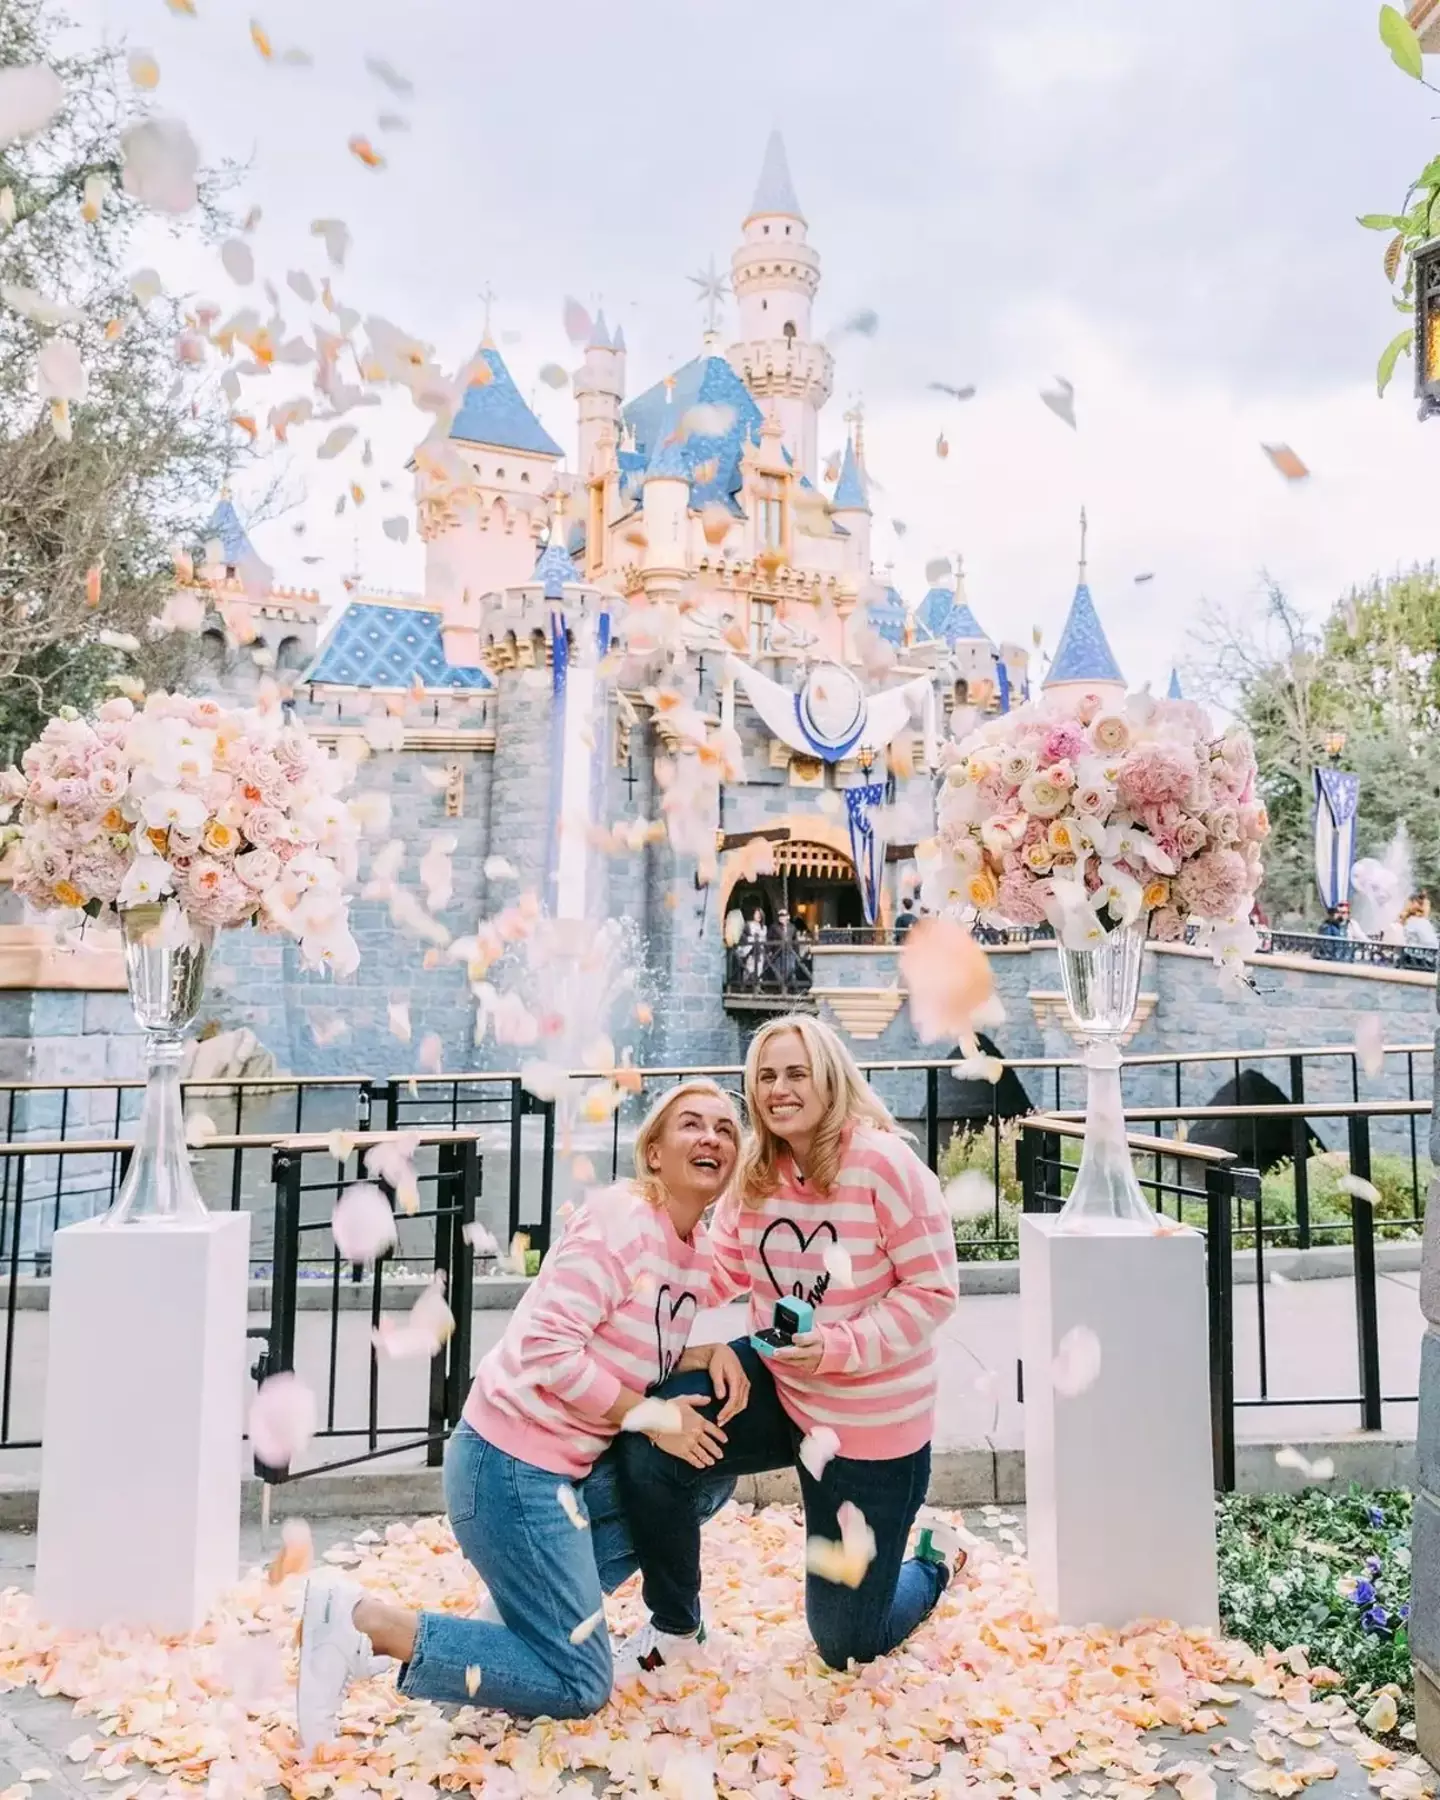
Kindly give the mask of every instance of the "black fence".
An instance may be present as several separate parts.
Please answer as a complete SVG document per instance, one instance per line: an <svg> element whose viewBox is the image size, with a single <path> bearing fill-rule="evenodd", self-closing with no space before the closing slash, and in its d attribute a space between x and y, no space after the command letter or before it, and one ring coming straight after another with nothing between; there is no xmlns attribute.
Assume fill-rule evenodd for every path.
<svg viewBox="0 0 1440 1800"><path fill-rule="evenodd" d="M283 1111L283 1129L217 1131L196 1149L210 1203L252 1214L251 1331L257 1342L256 1375L296 1367L320 1396L325 1469L422 1447L432 1461L465 1396L478 1284L492 1280L500 1265L475 1228L484 1215L503 1254L518 1233L543 1256L571 1171L552 1105L530 1096L515 1073L442 1076L288 1078L187 1084L217 1124L252 1125ZM1376 1430L1383 1406L1415 1397L1383 1389L1377 1343L1377 1247L1423 1230L1431 1045L1389 1047L1389 1086L1404 1098L1364 1097L1358 1060L1348 1045L1134 1057L1123 1070L1130 1124L1164 1134L1135 1140L1138 1171L1156 1206L1206 1231L1211 1260L1212 1350L1230 1439L1219 1473L1233 1471L1235 1410L1260 1407L1354 1406L1357 1425ZM1013 1258L1022 1208L1050 1205L1067 1190L1085 1074L1072 1059L1022 1059L1005 1065L999 1083L956 1078L955 1061L865 1064L868 1077L907 1123L922 1157L947 1181L965 1169L982 1171L994 1186L988 1209L957 1224L957 1250L965 1261ZM28 1136L25 1102L40 1094L55 1125L95 1118L96 1084L0 1089L0 1116L16 1129L0 1147L1 1451L39 1447L40 1347L52 1232L67 1219L67 1170L85 1169L88 1217L114 1199L131 1149L121 1134L139 1085L104 1089L100 1102L121 1131ZM1326 1272L1354 1278L1357 1314L1357 1390L1301 1394L1275 1390L1272 1271L1307 1251L1331 1258ZM368 1272L341 1265L329 1229L330 1212L376 1135L414 1131L421 1206L397 1219L397 1248ZM443 1274L457 1328L443 1356L423 1366L390 1363L369 1338L436 1275ZM625 1172L632 1126L659 1088L693 1069L641 1070L641 1090L612 1118L590 1154L596 1181ZM1298 1098L1264 1106L1209 1104L1217 1080L1268 1067ZM1234 1396L1236 1306L1257 1377ZM1341 1171L1376 1183L1381 1203L1357 1202L1336 1188ZM740 1069L705 1071L738 1090ZM1283 1158L1264 1175L1249 1173L1279 1148ZM1328 1130L1336 1147L1311 1142L1312 1127ZM517 1295L495 1284L491 1298L508 1305ZM1228 1147L1196 1143L1204 1135L1228 1137Z"/></svg>

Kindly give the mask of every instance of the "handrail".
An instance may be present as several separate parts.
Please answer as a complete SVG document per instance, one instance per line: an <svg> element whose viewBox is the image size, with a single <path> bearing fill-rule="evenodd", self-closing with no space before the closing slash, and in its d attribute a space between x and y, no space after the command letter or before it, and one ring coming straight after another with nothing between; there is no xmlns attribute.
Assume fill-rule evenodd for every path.
<svg viewBox="0 0 1440 1800"><path fill-rule="evenodd" d="M1430 1100L1406 1100L1335 1101L1305 1101L1258 1105L1176 1106L1125 1105L1124 1117L1148 1120L1194 1120L1235 1118L1256 1119L1291 1118L1428 1117L1433 1112ZM1084 1109L1058 1109L1047 1116L1060 1120L1084 1120ZM1023 1115L1027 1122L1036 1115Z"/></svg>
<svg viewBox="0 0 1440 1800"><path fill-rule="evenodd" d="M464 1070L445 1073L405 1072L381 1078L362 1074L186 1077L181 1088L282 1089L301 1087L383 1085L387 1082L424 1087L460 1083L500 1083L521 1080L520 1070ZM1265 1060L1299 1056L1307 1058L1357 1056L1354 1043L1311 1046L1250 1046L1213 1050L1143 1052L1125 1056L1124 1067ZM146 1084L140 1077L111 1080L89 1078L49 1082L0 1081L0 1093L51 1092L93 1090L142 1090ZM677 1079L691 1075L743 1075L744 1064L692 1065L635 1065L633 1072L643 1080L658 1078ZM862 1070L897 1072L960 1068L965 1058L902 1059L856 1060ZM1006 1070L1084 1068L1080 1057L1017 1057L997 1059ZM1434 1055L1434 1041L1383 1045L1385 1055ZM601 1069L576 1069L565 1072L571 1079L602 1080L614 1072Z"/></svg>
<svg viewBox="0 0 1440 1800"><path fill-rule="evenodd" d="M481 1129L407 1128L397 1131L352 1131L339 1126L334 1132L294 1134L252 1133L207 1135L202 1143L187 1145L194 1152L212 1149L279 1149L303 1152L327 1149L335 1136L343 1137L351 1148L360 1149L402 1138L422 1146L469 1141L478 1138ZM0 1157L32 1155L71 1156L134 1151L134 1139L54 1139L31 1141L15 1140L0 1142Z"/></svg>
<svg viewBox="0 0 1440 1800"><path fill-rule="evenodd" d="M1126 1143L1131 1150L1146 1153L1161 1152L1178 1160L1188 1160L1217 1165L1227 1164L1238 1160L1232 1152L1223 1149L1145 1134L1126 1133ZM1084 1125L1059 1114L1025 1114L1019 1121L1022 1129L1072 1139L1083 1139L1085 1135Z"/></svg>

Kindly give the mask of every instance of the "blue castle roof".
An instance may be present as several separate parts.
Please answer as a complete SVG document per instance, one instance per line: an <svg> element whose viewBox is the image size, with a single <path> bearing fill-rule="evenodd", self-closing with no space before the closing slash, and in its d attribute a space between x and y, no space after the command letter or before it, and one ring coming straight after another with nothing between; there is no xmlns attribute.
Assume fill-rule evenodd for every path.
<svg viewBox="0 0 1440 1800"><path fill-rule="evenodd" d="M564 584L577 582L581 579L569 551L560 543L552 540L539 553L531 579L542 582L546 598L560 598Z"/></svg>
<svg viewBox="0 0 1440 1800"><path fill-rule="evenodd" d="M663 381L652 386L625 407L623 416L635 435L635 451L619 453L623 498L636 500L645 474L657 472L649 466L658 446L665 453L664 437L673 437L691 410L699 404L728 408L730 421L722 435L702 435L693 432L674 445L679 468L690 478L690 506L696 509L718 501L738 516L741 511L734 497L741 488L741 458L746 442L758 442L763 416L752 396L725 358L707 355L693 359L673 374L671 395Z"/></svg>
<svg viewBox="0 0 1440 1800"><path fill-rule="evenodd" d="M441 611L390 604L380 600L360 598L350 601L324 638L303 680L311 684L376 689L406 689L418 681L428 689L487 690L495 685L485 670L452 667L445 659L441 629Z"/></svg>
<svg viewBox="0 0 1440 1800"><path fill-rule="evenodd" d="M907 613L902 597L896 588L890 586L885 589L883 596L869 603L866 610L867 621L878 636L895 647L903 646Z"/></svg>
<svg viewBox="0 0 1440 1800"><path fill-rule="evenodd" d="M847 439L843 462L833 498L833 506L838 510L853 510L869 512L870 508L865 480L858 461L852 436Z"/></svg>
<svg viewBox="0 0 1440 1800"><path fill-rule="evenodd" d="M917 632L923 638L942 641L951 646L958 642L990 642L988 635L980 625L966 600L951 588L937 585L928 591L917 610L916 618Z"/></svg>
<svg viewBox="0 0 1440 1800"><path fill-rule="evenodd" d="M644 480L665 478L689 481L691 472L684 453L685 447L680 437L679 417L672 402L667 404L657 423L648 461L644 473Z"/></svg>
<svg viewBox="0 0 1440 1800"><path fill-rule="evenodd" d="M1078 586L1056 652L1042 684L1047 687L1062 682L1095 682L1124 683L1124 678L1104 633L1087 584L1082 580Z"/></svg>
<svg viewBox="0 0 1440 1800"><path fill-rule="evenodd" d="M449 432L451 438L487 446L561 457L563 449L550 436L521 395L496 347L486 342L478 357L489 368L491 379L483 384L471 383Z"/></svg>
<svg viewBox="0 0 1440 1800"><path fill-rule="evenodd" d="M776 214L793 217L805 223L791 178L783 138L779 130L774 129L768 139L761 171L748 217Z"/></svg>
<svg viewBox="0 0 1440 1800"><path fill-rule="evenodd" d="M1183 700L1184 696L1176 668L1172 667L1166 697L1170 700Z"/></svg>
<svg viewBox="0 0 1440 1800"><path fill-rule="evenodd" d="M229 567L235 567L254 555L253 546L227 493L221 497L205 528L205 541L219 540L222 547L222 562Z"/></svg>

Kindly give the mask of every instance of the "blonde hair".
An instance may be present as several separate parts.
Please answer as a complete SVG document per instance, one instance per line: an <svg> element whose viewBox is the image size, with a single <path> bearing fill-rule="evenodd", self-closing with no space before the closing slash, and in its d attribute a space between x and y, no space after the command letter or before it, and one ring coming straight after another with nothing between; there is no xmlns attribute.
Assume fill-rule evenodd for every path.
<svg viewBox="0 0 1440 1800"><path fill-rule="evenodd" d="M736 1127L738 1137L741 1133L739 1114L733 1098L713 1080L707 1077L694 1077L682 1081L662 1093L651 1105L639 1127L634 1144L634 1161L636 1181L646 1199L653 1205L662 1204L665 1192L654 1171L648 1166L648 1152L658 1141L671 1108L684 1096L702 1094L723 1100Z"/></svg>
<svg viewBox="0 0 1440 1800"><path fill-rule="evenodd" d="M767 1045L779 1034L792 1031L800 1038L810 1065L811 1080L825 1103L825 1112L815 1132L805 1172L817 1191L829 1192L838 1175L846 1126L859 1122L880 1130L899 1132L895 1120L864 1078L844 1042L831 1027L809 1014L786 1014L767 1023L753 1036L745 1064L745 1094L752 1132L741 1155L739 1189L743 1205L755 1207L776 1190L780 1155L788 1146L767 1125L758 1090L759 1065Z"/></svg>

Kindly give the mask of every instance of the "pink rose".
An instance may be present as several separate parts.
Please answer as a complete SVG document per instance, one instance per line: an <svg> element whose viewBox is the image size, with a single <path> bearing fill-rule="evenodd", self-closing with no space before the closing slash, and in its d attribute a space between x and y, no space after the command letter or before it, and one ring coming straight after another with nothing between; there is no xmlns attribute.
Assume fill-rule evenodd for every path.
<svg viewBox="0 0 1440 1800"><path fill-rule="evenodd" d="M1207 815L1206 824L1211 838L1219 845L1227 846L1236 844L1242 838L1239 809L1232 805L1221 805Z"/></svg>
<svg viewBox="0 0 1440 1800"><path fill-rule="evenodd" d="M1150 916L1150 935L1161 942L1172 942L1184 937L1184 923L1175 906L1167 905L1156 909Z"/></svg>
<svg viewBox="0 0 1440 1800"><path fill-rule="evenodd" d="M1083 729L1076 721L1067 720L1051 727L1045 738L1041 754L1041 763L1046 764L1074 761L1086 754L1090 747Z"/></svg>
<svg viewBox="0 0 1440 1800"><path fill-rule="evenodd" d="M67 809L74 810L89 806L93 800L88 779L78 775L72 775L59 780L56 784L55 793L55 804Z"/></svg>
<svg viewBox="0 0 1440 1800"><path fill-rule="evenodd" d="M73 859L71 878L75 886L88 898L94 898L108 903L114 900L119 891L128 868L128 858L116 853L107 840L102 840L101 847L89 846Z"/></svg>
<svg viewBox="0 0 1440 1800"><path fill-rule="evenodd" d="M991 910L1013 925L1022 926L1040 924L1045 917L1040 884L1022 875L1008 876L1001 881L996 902Z"/></svg>
<svg viewBox="0 0 1440 1800"><path fill-rule="evenodd" d="M1096 717L1090 728L1091 738L1098 749L1107 754L1115 754L1123 751L1129 746L1131 735L1129 725L1122 715L1107 712Z"/></svg>
<svg viewBox="0 0 1440 1800"><path fill-rule="evenodd" d="M1169 802L1182 807L1192 806L1197 790L1197 764L1193 754L1163 741L1135 745L1126 755L1121 765L1118 780L1119 797L1124 804L1137 812Z"/></svg>
<svg viewBox="0 0 1440 1800"><path fill-rule="evenodd" d="M98 709L97 718L103 722L124 722L134 717L136 709L132 701L122 695L105 700Z"/></svg>
<svg viewBox="0 0 1440 1800"><path fill-rule="evenodd" d="M1187 816L1181 819L1175 829L1174 836L1175 844L1181 858L1189 858L1195 855L1203 848L1209 835L1204 824L1193 817Z"/></svg>
<svg viewBox="0 0 1440 1800"><path fill-rule="evenodd" d="M1224 918L1235 912L1250 889L1249 871L1245 858L1233 849L1217 848L1205 850L1182 866L1174 881L1173 890L1176 897L1191 913L1210 918Z"/></svg>
<svg viewBox="0 0 1440 1800"><path fill-rule="evenodd" d="M256 849L238 856L234 864L236 874L247 887L254 892L262 892L278 879L282 866L280 857L270 850Z"/></svg>
<svg viewBox="0 0 1440 1800"><path fill-rule="evenodd" d="M278 848L286 834L286 821L284 815L276 808L260 805L254 807L247 815L244 822L244 831L251 844L259 848Z"/></svg>
<svg viewBox="0 0 1440 1800"><path fill-rule="evenodd" d="M1074 787L1077 780L1073 765L1068 759L1061 759L1041 771L1042 777L1068 790Z"/></svg>

